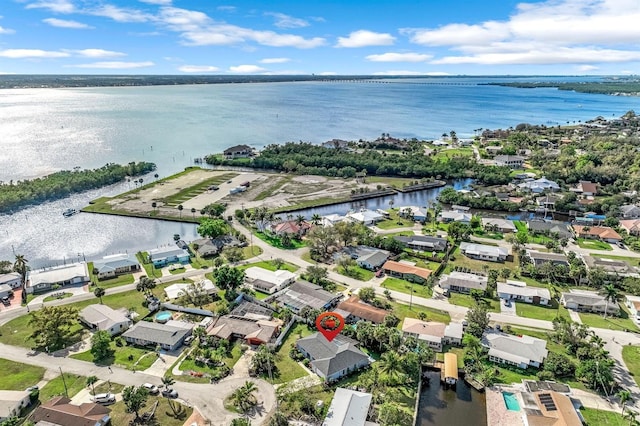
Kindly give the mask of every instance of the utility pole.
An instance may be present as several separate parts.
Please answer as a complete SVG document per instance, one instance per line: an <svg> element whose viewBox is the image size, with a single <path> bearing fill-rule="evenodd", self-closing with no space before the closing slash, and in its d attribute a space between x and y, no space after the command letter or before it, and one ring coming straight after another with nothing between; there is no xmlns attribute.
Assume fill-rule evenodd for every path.
<svg viewBox="0 0 640 426"><path fill-rule="evenodd" d="M59 367L59 368L61 375L63 383L64 388L65 390L65 394L67 398L69 397L68 393L68 389L66 384L66 380L65 379L64 374L60 366Z"/></svg>

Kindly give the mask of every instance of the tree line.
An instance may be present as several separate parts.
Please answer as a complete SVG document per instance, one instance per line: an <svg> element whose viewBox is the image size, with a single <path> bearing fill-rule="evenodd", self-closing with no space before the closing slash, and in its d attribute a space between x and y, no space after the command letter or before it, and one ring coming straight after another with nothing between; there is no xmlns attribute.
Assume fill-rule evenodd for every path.
<svg viewBox="0 0 640 426"><path fill-rule="evenodd" d="M75 193L97 188L123 181L127 177L139 176L155 170L156 164L147 162L131 162L126 165L122 165L111 163L97 169L71 170L60 171L44 177L28 180L4 182L0 182L0 213L7 213L32 205L63 198Z"/></svg>

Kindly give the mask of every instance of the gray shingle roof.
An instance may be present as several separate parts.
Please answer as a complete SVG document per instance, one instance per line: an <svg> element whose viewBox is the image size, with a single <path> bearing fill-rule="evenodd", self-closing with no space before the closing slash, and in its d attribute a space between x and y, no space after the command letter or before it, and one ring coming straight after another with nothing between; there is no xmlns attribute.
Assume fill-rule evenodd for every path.
<svg viewBox="0 0 640 426"><path fill-rule="evenodd" d="M311 356L313 365L327 377L345 369L354 367L365 360L368 360L368 356L358 349L353 340L342 336L337 336L331 343L319 333L314 334L298 340L296 345Z"/></svg>
<svg viewBox="0 0 640 426"><path fill-rule="evenodd" d="M482 337L482 344L489 349L489 355L493 355L497 357L519 363L523 362L527 364L531 361L542 363L548 353L546 346L546 340L538 339L527 335L516 336L494 331L492 332L486 332Z"/></svg>
<svg viewBox="0 0 640 426"><path fill-rule="evenodd" d="M442 238L427 236L421 236L415 235L413 236L395 236L394 238L395 240L405 244L410 244L416 246L420 246L426 249L444 250L447 245L447 240Z"/></svg>
<svg viewBox="0 0 640 426"><path fill-rule="evenodd" d="M103 273L114 270L118 268L127 267L138 265L138 261L136 260L135 255L123 254L118 255L108 256L100 260L95 261L93 265L94 269L98 270L99 273Z"/></svg>
<svg viewBox="0 0 640 426"><path fill-rule="evenodd" d="M188 329L173 327L167 325L159 324L154 322L140 321L124 333L123 337L127 338L144 340L164 345L173 346L188 335L192 331Z"/></svg>
<svg viewBox="0 0 640 426"><path fill-rule="evenodd" d="M339 296L329 292L317 285L304 281L297 281L283 291L283 292L276 296L276 299L281 305L289 307L295 310L299 310L306 306L315 309L321 309L339 297Z"/></svg>

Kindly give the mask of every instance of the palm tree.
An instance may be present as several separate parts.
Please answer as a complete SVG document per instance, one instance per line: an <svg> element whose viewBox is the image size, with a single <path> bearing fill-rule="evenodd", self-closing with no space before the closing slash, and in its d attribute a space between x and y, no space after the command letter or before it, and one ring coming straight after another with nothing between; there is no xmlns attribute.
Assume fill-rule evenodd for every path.
<svg viewBox="0 0 640 426"><path fill-rule="evenodd" d="M311 216L311 223L316 226L320 224L322 220L322 217L318 214L316 213Z"/></svg>
<svg viewBox="0 0 640 426"><path fill-rule="evenodd" d="M92 390L92 395L96 396L95 395L95 390L94 385L98 380L98 378L94 375L93 375L86 378L86 384L87 386L91 386Z"/></svg>
<svg viewBox="0 0 640 426"><path fill-rule="evenodd" d="M296 223L299 227L300 226L305 222L305 217L302 215L297 215L296 218Z"/></svg>
<svg viewBox="0 0 640 426"><path fill-rule="evenodd" d="M640 423L637 419L638 415L638 412L631 410L626 410L628 411L624 412L623 417L625 420L629 420L629 426L636 426L640 425Z"/></svg>
<svg viewBox="0 0 640 426"><path fill-rule="evenodd" d="M391 199L390 201L389 199L388 205L389 203L389 208L392 209L393 209L393 207L394 203L395 203L393 199Z"/></svg>
<svg viewBox="0 0 640 426"><path fill-rule="evenodd" d="M618 398L620 399L620 403L622 407L621 415L622 414L624 414L627 402L631 400L631 395L630 391L626 390L620 390L617 394Z"/></svg>
<svg viewBox="0 0 640 426"><path fill-rule="evenodd" d="M162 377L161 380L166 389L168 390L171 385L175 384L175 380L171 377L169 376L165 376L167 377Z"/></svg>
<svg viewBox="0 0 640 426"><path fill-rule="evenodd" d="M152 202L152 207L154 210L154 212L157 207L157 202L153 201L155 202Z"/></svg>
<svg viewBox="0 0 640 426"><path fill-rule="evenodd" d="M604 319L607 315L609 302L613 302L616 303L619 298L619 293L613 284L606 284L601 290L601 295L604 296L606 302L605 306Z"/></svg>
<svg viewBox="0 0 640 426"><path fill-rule="evenodd" d="M191 208L191 210L194 220L195 218L196 209L195 208Z"/></svg>
<svg viewBox="0 0 640 426"><path fill-rule="evenodd" d="M401 374L402 375L400 357L396 352L390 351L384 353L381 358L380 371L386 375L389 380L391 387L399 382Z"/></svg>
<svg viewBox="0 0 640 426"><path fill-rule="evenodd" d="M137 285L136 286L136 290L145 294L148 295L151 291L156 285L155 280L152 279L148 277L141 277Z"/></svg>
<svg viewBox="0 0 640 426"><path fill-rule="evenodd" d="M104 289L100 287L96 287L94 290L94 295L100 300L100 304L103 304L103 302L102 298L105 294L106 293L105 289Z"/></svg>
<svg viewBox="0 0 640 426"><path fill-rule="evenodd" d="M26 302L27 295L26 288L26 277L28 269L28 260L23 256L25 255L16 254L14 263L13 270L21 275L22 283L22 302Z"/></svg>
<svg viewBox="0 0 640 426"><path fill-rule="evenodd" d="M177 206L179 207L177 207L180 213L180 217L181 219L182 211L184 208L185 207L181 204L179 205Z"/></svg>

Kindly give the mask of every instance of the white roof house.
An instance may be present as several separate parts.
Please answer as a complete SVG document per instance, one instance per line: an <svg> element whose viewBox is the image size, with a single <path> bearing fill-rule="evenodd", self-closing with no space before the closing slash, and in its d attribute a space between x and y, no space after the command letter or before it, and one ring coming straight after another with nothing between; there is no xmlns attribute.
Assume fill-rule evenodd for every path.
<svg viewBox="0 0 640 426"><path fill-rule="evenodd" d="M605 308L608 313L615 314L619 312L620 308L617 302L611 302L607 303L605 297L595 292L584 290L579 290L573 289L568 292L562 292L561 295L560 303L567 308L579 311L587 311L601 313L605 312Z"/></svg>
<svg viewBox="0 0 640 426"><path fill-rule="evenodd" d="M6 284L11 286L13 288L21 287L22 281L20 273L16 272L11 272L7 274L1 274L0 277L0 285Z"/></svg>
<svg viewBox="0 0 640 426"><path fill-rule="evenodd" d="M46 291L56 284L61 286L85 283L89 281L89 275L86 262L70 264L40 270L34 270L28 271L27 280L27 292L30 293L41 291Z"/></svg>
<svg viewBox="0 0 640 426"><path fill-rule="evenodd" d="M332 214L330 215L322 216L322 222L321 224L325 227L330 226L334 226L335 224L343 221L346 220L346 216L342 216L337 214Z"/></svg>
<svg viewBox="0 0 640 426"><path fill-rule="evenodd" d="M443 344L461 344L463 332L463 327L461 323L453 323L447 324L430 321L424 321L412 318L405 318L402 325L402 330L405 335L412 336L427 343L432 348L441 352Z"/></svg>
<svg viewBox="0 0 640 426"><path fill-rule="evenodd" d="M114 255L106 256L99 260L94 262L93 266L99 277L113 276L122 273L140 269L140 266L134 254L116 254Z"/></svg>
<svg viewBox="0 0 640 426"><path fill-rule="evenodd" d="M497 285L498 296L502 299L514 300L520 302L539 304L546 305L550 302L551 296L548 289L539 287L527 286L526 283L521 281L507 280L506 283L498 282Z"/></svg>
<svg viewBox="0 0 640 426"><path fill-rule="evenodd" d="M355 222L361 223L365 225L370 225L380 221L384 219L384 215L371 210L360 210L362 211L347 214L346 217Z"/></svg>
<svg viewBox="0 0 640 426"><path fill-rule="evenodd" d="M527 190L536 193L540 193L546 190L556 191L560 189L559 185L555 182L549 180L544 177L534 180L524 182L518 185L519 189Z"/></svg>
<svg viewBox="0 0 640 426"><path fill-rule="evenodd" d="M548 350L546 349L547 341L526 335L518 336L495 331L489 331L482 335L482 345L488 349L489 360L494 362L510 364L525 369L530 366L538 368L542 363L548 354Z"/></svg>
<svg viewBox="0 0 640 426"><path fill-rule="evenodd" d="M482 260L497 261L504 261L509 255L509 251L507 248L496 246L492 246L481 244L465 242L460 243L460 252L469 257Z"/></svg>
<svg viewBox="0 0 640 426"><path fill-rule="evenodd" d="M468 293L472 290L478 290L485 291L487 287L488 278L485 276L462 272L454 271L449 274L441 276L439 284L442 288L457 292Z"/></svg>
<svg viewBox="0 0 640 426"><path fill-rule="evenodd" d="M352 390L343 388L337 388L322 426L365 426L367 417L372 400L372 394Z"/></svg>
<svg viewBox="0 0 640 426"><path fill-rule="evenodd" d="M491 228L493 227L504 233L515 232L517 230L513 222L513 221L505 219L497 218L483 218L481 219L483 227L487 228L487 227Z"/></svg>
<svg viewBox="0 0 640 426"><path fill-rule="evenodd" d="M449 211L443 211L439 214L438 219L445 222L456 222L469 223L473 217L470 213L457 211L458 210L453 210Z"/></svg>
<svg viewBox="0 0 640 426"><path fill-rule="evenodd" d="M93 329L103 331L108 331L112 336L125 331L129 328L132 322L125 312L119 310L115 310L105 305L99 304L94 304L86 307L79 312L79 317L82 322Z"/></svg>
<svg viewBox="0 0 640 426"><path fill-rule="evenodd" d="M172 300L177 298L183 295L189 288L190 284L186 283L177 283L166 287L164 290L166 294L168 299ZM217 289L213 283L213 282L208 279L205 279L200 281L202 285L202 290L209 294L216 293Z"/></svg>
<svg viewBox="0 0 640 426"><path fill-rule="evenodd" d="M26 407L30 404L30 392L28 391L0 390L0 423L12 417L19 417L22 409Z"/></svg>
<svg viewBox="0 0 640 426"><path fill-rule="evenodd" d="M256 290L272 294L293 283L297 278L296 274L286 270L280 270L272 271L258 267L250 267L245 270L245 281L249 284Z"/></svg>

